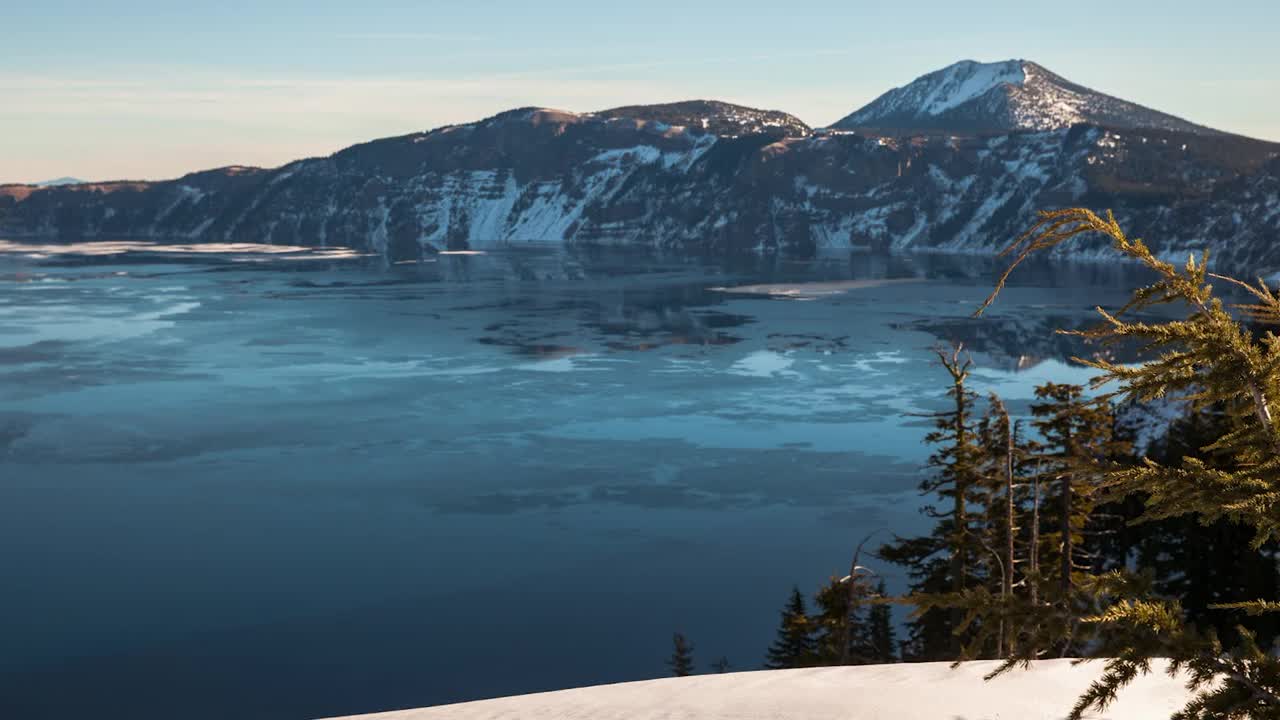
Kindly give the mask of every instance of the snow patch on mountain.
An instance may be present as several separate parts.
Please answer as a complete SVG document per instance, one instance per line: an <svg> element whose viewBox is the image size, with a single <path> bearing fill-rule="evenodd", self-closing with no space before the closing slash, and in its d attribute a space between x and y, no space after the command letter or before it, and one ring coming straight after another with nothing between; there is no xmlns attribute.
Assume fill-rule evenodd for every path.
<svg viewBox="0 0 1280 720"><path fill-rule="evenodd" d="M922 113L935 116L976 98L1005 83L1022 84L1028 75L1020 61L1010 61L994 63L980 63L972 61L963 61L940 71L941 76L928 90L927 94L916 103Z"/></svg>
<svg viewBox="0 0 1280 720"><path fill-rule="evenodd" d="M837 127L874 126L881 118L897 116L935 117L982 97L993 89L1005 84L1020 85L1026 81L1027 73L1022 60L1016 60L988 63L965 60L918 78L910 84L890 90L865 107L836 124Z"/></svg>
<svg viewBox="0 0 1280 720"><path fill-rule="evenodd" d="M627 119L650 123L656 131L663 132L676 129L713 134L723 137L736 137L753 134L768 134L782 136L802 137L811 134L811 128L794 116L780 111L762 110L715 100L692 100L681 102L620 107L593 113L598 117L609 119Z"/></svg>

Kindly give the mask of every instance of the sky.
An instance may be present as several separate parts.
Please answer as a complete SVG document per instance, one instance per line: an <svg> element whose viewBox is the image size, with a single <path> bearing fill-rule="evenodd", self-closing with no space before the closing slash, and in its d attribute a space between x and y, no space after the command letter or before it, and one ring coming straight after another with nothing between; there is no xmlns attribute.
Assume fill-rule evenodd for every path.
<svg viewBox="0 0 1280 720"><path fill-rule="evenodd" d="M479 119L509 108L536 105L584 112L629 104L708 98L791 112L815 127L832 123L889 89L959 60L1030 59L1077 83L1220 129L1280 142L1280 51L1275 44L1280 8L1276 0L1187 1L958 2L954 0L761 2L526 0L419 1L233 0L179 4L169 0L0 1L0 182L35 182L68 175L87 180L169 178L195 170L234 164L276 166L301 157L324 155L358 142Z"/></svg>

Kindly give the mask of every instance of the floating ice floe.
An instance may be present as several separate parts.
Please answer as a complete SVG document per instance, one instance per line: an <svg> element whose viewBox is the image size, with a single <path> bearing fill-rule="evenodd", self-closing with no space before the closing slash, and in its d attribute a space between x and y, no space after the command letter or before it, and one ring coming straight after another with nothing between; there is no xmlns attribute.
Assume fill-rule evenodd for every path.
<svg viewBox="0 0 1280 720"><path fill-rule="evenodd" d="M711 291L737 294L758 295L807 299L840 294L853 290L863 289L903 284L924 282L922 278L900 279L849 280L841 281L794 283L759 284L728 287L712 287Z"/></svg>
<svg viewBox="0 0 1280 720"><path fill-rule="evenodd" d="M263 255L286 259L339 259L365 257L370 255L351 248L319 248L299 246L246 243L221 243L169 244L141 241L99 241L68 243L28 243L0 240L0 254L16 254L35 259L42 259L62 255L99 256L110 256L131 253L154 253L180 255Z"/></svg>

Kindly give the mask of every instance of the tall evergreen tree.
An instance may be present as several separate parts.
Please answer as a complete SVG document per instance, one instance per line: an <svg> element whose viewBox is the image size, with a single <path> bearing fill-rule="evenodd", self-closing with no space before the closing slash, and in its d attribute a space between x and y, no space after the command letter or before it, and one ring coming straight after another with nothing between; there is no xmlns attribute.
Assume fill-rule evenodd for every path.
<svg viewBox="0 0 1280 720"><path fill-rule="evenodd" d="M1025 650L1044 645L1040 639L1054 623L1044 618L1040 587L1045 583L1038 567L1040 541L1038 483L1035 469L1044 464L1033 457L1034 445L1019 438L1018 428L1000 398L993 393L988 400L988 409L975 428L980 452L977 478L971 497L974 518L979 518L970 532L984 551L974 566L973 583L958 592L914 596L920 607L963 612L963 620L953 632L966 640L959 652L944 659L966 659L988 657L1012 657L1019 645Z"/></svg>
<svg viewBox="0 0 1280 720"><path fill-rule="evenodd" d="M1018 537L1021 528L1022 500L1020 490L1022 467L1025 463L1026 451L1018 445L1017 429L1004 404L994 392L988 397L988 412L980 424L979 433L984 456L982 497L986 521L983 543L988 553L987 561L993 568L987 573L988 585L1004 604L1012 601L1019 562ZM996 632L992 651L995 656L1006 657L1011 654L1015 630L1001 618L996 621ZM1022 584L1027 587L1035 581L1027 574ZM1029 570L1024 562L1024 571Z"/></svg>
<svg viewBox="0 0 1280 720"><path fill-rule="evenodd" d="M1017 255L980 311L992 303L1016 265L1035 252L1046 251L1085 233L1103 234L1117 252L1155 271L1156 282L1135 292L1129 304L1116 314L1099 309L1104 325L1078 334L1103 342L1138 340L1153 358L1135 367L1102 360L1082 361L1102 372L1097 383L1119 382L1117 394L1142 403L1181 393L1196 410L1219 407L1232 422L1232 430L1205 450L1220 451L1232 459L1229 467L1217 467L1203 459L1186 455L1176 466L1149 459L1135 467L1108 470L1109 499L1142 496L1145 504L1140 520L1155 521L1192 515L1205 524L1227 520L1250 528L1255 549L1280 536L1280 362L1280 338L1270 332L1255 336L1213 292L1210 277L1251 295L1252 300L1234 311L1271 324L1280 324L1280 298L1262 281L1252 285L1206 272L1208 257L1192 255L1181 269L1155 256L1142 241L1129 238L1110 214L1105 219L1088 210L1077 208L1041 213L1041 220L1008 249ZM1240 644L1228 651L1212 630L1203 632L1185 624L1181 605L1175 600L1123 596L1088 620L1104 629L1108 641L1099 650L1107 653L1106 672L1079 701L1068 718L1076 720L1093 709L1104 709L1129 682L1149 669L1152 657L1169 657L1173 669L1188 671L1194 696L1176 717L1185 720L1280 718L1280 659L1261 648L1248 628L1238 628ZM1124 320L1125 312L1176 303L1186 310L1185 316L1148 322ZM1263 613L1280 610L1274 596L1218 605L1221 609Z"/></svg>
<svg viewBox="0 0 1280 720"><path fill-rule="evenodd" d="M1057 517L1057 529L1045 536L1055 549L1058 561L1056 571L1058 601L1069 602L1076 586L1075 579L1079 573L1093 567L1080 562L1086 528L1094 513L1104 476L1117 458L1128 453L1128 445L1114 436L1115 418L1111 404L1105 400L1095 402L1086 397L1084 387L1077 385L1046 383L1036 389L1037 403L1032 405L1033 425L1043 437L1037 457L1043 464L1043 474L1057 486L1054 513Z"/></svg>
<svg viewBox="0 0 1280 720"><path fill-rule="evenodd" d="M1129 449L1113 432L1115 421L1110 402L1089 399L1081 386L1048 383L1035 389L1038 402L1032 405L1033 426L1041 438L1036 441L1019 441L1017 428L1000 399L992 394L987 412L978 425L982 457L980 481L973 495L975 510L981 509L983 523L973 529L986 552L978 580L964 591L927 599L929 606L961 609L966 613L962 629L968 640L957 658L1009 657L1054 651L1064 656L1092 638L1078 635L1079 619L1097 610L1099 600L1116 586L1099 582L1091 575L1098 563L1084 564L1083 538L1099 530L1093 526L1095 500L1104 472ZM1047 503L1041 488L1052 488Z"/></svg>
<svg viewBox="0 0 1280 720"><path fill-rule="evenodd" d="M1059 655L1074 655L1089 638L1078 635L1081 631L1078 620L1097 610L1099 588L1095 582L1081 582L1100 568L1099 558L1090 556L1084 540L1106 531L1096 516L1099 496L1108 472L1119 467L1123 459L1128 457L1131 447L1117 432L1114 408L1108 397L1089 399L1083 386L1047 383L1035 389L1037 402L1032 405L1033 425L1042 438L1033 449L1041 487L1051 488L1050 500L1039 515L1051 517L1049 528L1036 530L1042 544L1037 549L1037 558L1050 560L1035 579L1039 597L1058 606L1067 634L1054 644Z"/></svg>
<svg viewBox="0 0 1280 720"><path fill-rule="evenodd" d="M694 647L682 633L673 633L673 651L666 663L674 676L681 677L691 675L694 670L694 663L692 654Z"/></svg>
<svg viewBox="0 0 1280 720"><path fill-rule="evenodd" d="M963 620L962 610L923 603L923 598L961 593L973 583L976 560L984 552L972 525L982 517L972 513L970 504L981 480L981 454L973 415L976 396L967 386L971 361L961 358L962 348L958 347L951 352L937 351L939 360L952 379L948 393L950 409L933 415L935 429L926 436L926 441L937 447L927 463L934 470L920 485L921 494L935 497L948 506L944 511L931 504L923 511L937 521L930 535L917 538L898 538L880 548L878 555L883 559L906 567L911 582L909 600L916 599L917 609L908 623L909 636L904 646L906 655L912 660L938 660L956 658L960 653L963 639L957 631Z"/></svg>
<svg viewBox="0 0 1280 720"><path fill-rule="evenodd" d="M808 613L804 596L796 586L781 614L781 620L776 639L768 650L766 667L770 669L798 668L812 666L816 661L816 652L814 636L814 624Z"/></svg>

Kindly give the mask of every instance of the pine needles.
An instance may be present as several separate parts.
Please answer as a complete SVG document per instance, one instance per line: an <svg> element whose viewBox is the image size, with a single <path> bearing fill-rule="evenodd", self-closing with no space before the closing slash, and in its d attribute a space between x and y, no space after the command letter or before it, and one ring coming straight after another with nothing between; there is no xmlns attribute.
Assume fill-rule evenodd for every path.
<svg viewBox="0 0 1280 720"><path fill-rule="evenodd" d="M1135 496L1145 498L1145 509L1138 522L1189 515L1207 524L1224 519L1251 527L1254 548L1280 536L1280 436L1275 405L1280 393L1280 339L1260 326L1280 324L1280 298L1260 278L1255 285L1208 272L1208 254L1191 255L1181 268L1154 255L1141 240L1129 239L1110 212L1104 218L1084 208L1041 212L1040 220L1003 252L1014 258L976 315L991 307L1016 267L1036 252L1047 252L1079 236L1094 233L1107 237L1116 252L1156 272L1157 281L1134 291L1127 305L1115 312L1097 309L1103 322L1095 329L1071 333L1102 343L1138 340L1148 360L1138 365L1122 365L1102 360L1077 360L1100 371L1095 386L1114 382L1119 388L1107 396L1146 402L1175 395L1186 398L1193 409L1222 408L1233 429L1205 449L1233 460L1225 470L1188 456L1175 468L1146 459L1133 468L1105 468L1105 492L1112 501ZM1172 720L1280 719L1280 659L1259 647L1248 630L1239 627L1240 645L1227 650L1212 633L1201 634L1186 625L1178 603L1126 593L1093 595L1111 601L1081 621L1109 639L1096 652L1109 657L1104 674L1080 699L1069 717L1075 720L1091 709L1104 709L1122 688L1140 674L1150 671L1152 657L1170 657L1172 672L1187 671L1194 697ZM1180 305L1185 313L1173 319L1134 321L1126 315L1159 305ZM1259 613L1280 611L1280 601L1265 599L1220 605L1217 609ZM1249 296L1248 302L1227 307L1213 292L1213 279ZM987 612L1010 612L1010 608L988 605Z"/></svg>

